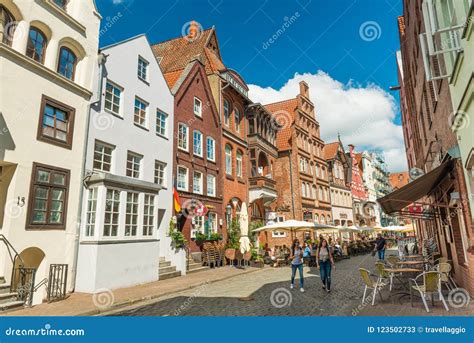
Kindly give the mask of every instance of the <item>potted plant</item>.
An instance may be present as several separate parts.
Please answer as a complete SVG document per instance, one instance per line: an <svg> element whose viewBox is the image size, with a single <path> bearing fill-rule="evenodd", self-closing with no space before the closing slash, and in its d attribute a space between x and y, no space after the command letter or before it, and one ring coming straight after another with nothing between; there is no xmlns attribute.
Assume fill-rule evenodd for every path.
<svg viewBox="0 0 474 343"><path fill-rule="evenodd" d="M176 249L184 248L186 246L187 242L187 241L183 233L177 230L175 225L172 220L170 222L168 236L171 238L172 244Z"/></svg>

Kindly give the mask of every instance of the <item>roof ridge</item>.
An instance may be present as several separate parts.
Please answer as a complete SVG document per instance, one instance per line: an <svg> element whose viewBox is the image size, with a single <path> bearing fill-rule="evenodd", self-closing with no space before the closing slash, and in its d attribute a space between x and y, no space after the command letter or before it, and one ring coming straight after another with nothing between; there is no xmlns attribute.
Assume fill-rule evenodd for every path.
<svg viewBox="0 0 474 343"><path fill-rule="evenodd" d="M166 43L175 40L183 38L181 39L183 39L186 37L181 35L176 37L167 39L156 43L151 44L152 47L156 45L158 45ZM203 33L209 31L213 29L213 27L206 29L201 32Z"/></svg>
<svg viewBox="0 0 474 343"><path fill-rule="evenodd" d="M264 106L271 105L280 103L285 102L293 101L297 100L297 97L293 98L292 98L279 101L265 104L262 105Z"/></svg>

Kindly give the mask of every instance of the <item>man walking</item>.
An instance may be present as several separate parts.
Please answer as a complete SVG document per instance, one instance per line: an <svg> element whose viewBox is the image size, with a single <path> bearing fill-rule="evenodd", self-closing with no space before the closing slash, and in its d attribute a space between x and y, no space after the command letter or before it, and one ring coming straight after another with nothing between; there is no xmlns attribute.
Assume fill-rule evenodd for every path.
<svg viewBox="0 0 474 343"><path fill-rule="evenodd" d="M374 251L377 251L379 260L384 260L385 251L386 243L384 237L382 237L381 233L378 233L377 236L375 243Z"/></svg>

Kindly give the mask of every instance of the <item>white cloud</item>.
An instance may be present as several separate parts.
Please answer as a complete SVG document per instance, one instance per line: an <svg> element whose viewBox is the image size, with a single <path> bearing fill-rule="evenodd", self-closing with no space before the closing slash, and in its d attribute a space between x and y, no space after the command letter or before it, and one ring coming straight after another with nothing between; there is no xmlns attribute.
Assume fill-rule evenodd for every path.
<svg viewBox="0 0 474 343"><path fill-rule="evenodd" d="M342 142L346 145L353 143L358 151L366 150L383 151L390 171L401 171L407 169L402 127L394 122L397 111L397 105L393 96L374 84L369 84L364 86L351 82L344 84L334 79L324 71L319 71L315 74L308 73L302 74L297 74L278 90L269 87L263 88L257 85L249 85L250 98L255 102L265 104L283 100L293 98L299 93L299 81L304 80L309 86L311 100L315 103L316 118L320 123L322 139L326 142L331 142L337 140L337 134L340 133Z"/></svg>
<svg viewBox="0 0 474 343"><path fill-rule="evenodd" d="M112 0L112 3L115 5L121 4L125 2L125 0Z"/></svg>

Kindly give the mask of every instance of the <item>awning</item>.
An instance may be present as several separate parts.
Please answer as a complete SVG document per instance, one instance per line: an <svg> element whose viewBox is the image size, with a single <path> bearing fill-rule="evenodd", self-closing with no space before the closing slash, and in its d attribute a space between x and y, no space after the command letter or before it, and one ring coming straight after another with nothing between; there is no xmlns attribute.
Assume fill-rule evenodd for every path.
<svg viewBox="0 0 474 343"><path fill-rule="evenodd" d="M386 214L391 214L401 210L410 204L431 193L438 185L441 181L453 168L454 164L454 160L450 160L443 163L434 169L397 190L377 200Z"/></svg>

